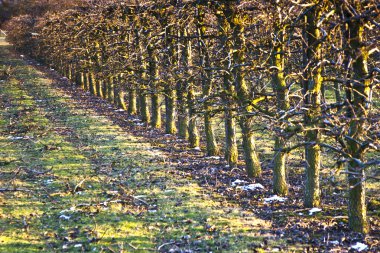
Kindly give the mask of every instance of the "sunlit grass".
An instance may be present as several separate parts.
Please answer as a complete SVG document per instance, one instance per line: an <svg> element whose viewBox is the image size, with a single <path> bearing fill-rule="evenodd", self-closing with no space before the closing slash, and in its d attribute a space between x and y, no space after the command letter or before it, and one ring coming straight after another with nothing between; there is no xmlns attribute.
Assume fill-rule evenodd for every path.
<svg viewBox="0 0 380 253"><path fill-rule="evenodd" d="M60 90L51 87L52 81L32 67L24 65L20 60L8 59L17 66L12 78L1 85L0 89L6 109L0 112L0 133L1 157L0 172L3 176L0 180L1 187L19 187L30 191L21 191L0 193L0 252L61 252L79 252L83 250L95 252L107 251L144 252L157 249L161 245L172 240L187 241L187 247L191 248L192 242L198 240L196 247L206 250L217 250L224 242L231 252L248 250L251 241L263 239L247 232L255 230L256 225L264 222L253 216L249 218L241 218L239 211L225 213L216 195L209 195L200 187L188 178L174 177L168 173L170 168L149 162L154 157L163 155L158 151L152 151L150 145L139 138L129 135L105 117L100 117L90 108L81 108ZM7 54L5 47L0 49L0 54ZM168 252L171 244L161 249ZM151 179L158 179L155 183L151 183ZM141 196L142 202L134 196ZM16 140L11 137L24 137ZM119 199L123 202L111 202ZM43 173L35 175L35 171Z"/></svg>

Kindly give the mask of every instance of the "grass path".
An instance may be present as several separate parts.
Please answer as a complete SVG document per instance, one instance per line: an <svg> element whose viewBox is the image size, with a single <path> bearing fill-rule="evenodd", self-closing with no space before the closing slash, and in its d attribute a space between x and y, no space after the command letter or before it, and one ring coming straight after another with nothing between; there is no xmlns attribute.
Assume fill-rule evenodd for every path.
<svg viewBox="0 0 380 253"><path fill-rule="evenodd" d="M206 191L190 179L165 163L164 155L139 138L129 134L105 117L98 114L90 108L86 109L77 101L51 85L52 81L46 75L10 53L8 45L0 41L0 65L13 65L13 72L10 78L0 83L0 252L161 252L248 252L264 240L274 243L263 235L270 225L267 221L256 218L253 214L225 201L222 197Z"/></svg>

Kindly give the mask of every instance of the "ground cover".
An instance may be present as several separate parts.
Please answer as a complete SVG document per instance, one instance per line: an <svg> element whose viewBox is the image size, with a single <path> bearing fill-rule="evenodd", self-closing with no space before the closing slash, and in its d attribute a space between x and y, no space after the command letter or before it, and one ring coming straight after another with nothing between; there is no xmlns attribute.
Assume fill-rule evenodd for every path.
<svg viewBox="0 0 380 253"><path fill-rule="evenodd" d="M369 203L371 234L364 238L360 235L348 232L344 197L346 190L340 183L332 181L326 164L323 174L323 206L321 211L315 212L302 208L302 163L298 153L294 155L289 163L290 195L283 201L264 201L271 197L270 138L256 132L265 174L261 179L253 180L246 178L242 166L232 171L219 157L205 158L201 151L186 148L186 142L144 126L139 121L105 102L79 90L54 72L28 59L24 60L12 54L8 45L1 43L0 52L0 66L12 66L11 75L0 83L0 252L34 252L38 251L55 252L59 251L76 252L88 251L99 252L145 252L149 251L176 252L240 252L285 250L289 251L336 251L349 249L358 242L365 243L370 251L376 252L379 248L378 184L369 181ZM245 190L242 186L250 184L261 184L264 189ZM247 183L236 183L242 179Z"/></svg>

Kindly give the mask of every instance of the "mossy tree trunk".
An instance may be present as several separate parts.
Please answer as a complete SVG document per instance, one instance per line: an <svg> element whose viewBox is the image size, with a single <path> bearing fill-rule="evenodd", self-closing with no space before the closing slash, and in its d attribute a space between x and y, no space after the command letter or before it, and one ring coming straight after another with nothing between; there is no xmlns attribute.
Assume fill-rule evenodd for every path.
<svg viewBox="0 0 380 253"><path fill-rule="evenodd" d="M107 98L108 92L107 93L108 88L107 86L108 84L108 83L105 77L102 77L101 84L102 94L102 98L107 99L109 98Z"/></svg>
<svg viewBox="0 0 380 253"><path fill-rule="evenodd" d="M183 81L181 80L177 82L177 89L178 119L178 137L186 140L189 138L189 134L188 130L189 126L189 118L187 102L187 92L184 86L185 86Z"/></svg>
<svg viewBox="0 0 380 253"><path fill-rule="evenodd" d="M165 125L165 132L168 134L175 134L177 130L176 127L176 100L175 81L173 77L167 84L164 91L165 95L165 118L166 116ZM178 58L176 48L177 44L174 38L170 39L169 36L173 35L174 27L172 26L167 29L166 34L166 44L169 49L168 67L178 67Z"/></svg>
<svg viewBox="0 0 380 253"><path fill-rule="evenodd" d="M168 134L175 134L177 130L176 125L176 106L175 108L176 100L176 94L175 90L171 87L170 87L165 90L165 111L166 109L165 132Z"/></svg>
<svg viewBox="0 0 380 253"><path fill-rule="evenodd" d="M94 42L95 46L95 60L94 58L96 72L98 73L100 71L103 61L100 44L98 41L96 41ZM100 77L98 76L95 81L95 83L96 95L102 98L104 97L102 85L102 81Z"/></svg>
<svg viewBox="0 0 380 253"><path fill-rule="evenodd" d="M116 83L114 83L114 103L120 108L124 110L127 110L127 106L125 102L125 92L121 85L123 82L124 81L122 75L119 75L116 79Z"/></svg>
<svg viewBox="0 0 380 253"><path fill-rule="evenodd" d="M242 130L243 146L246 170L248 177L255 177L260 176L262 171L260 161L256 150L255 139L252 131L253 123L253 118L250 114L252 111L252 106L249 104L251 99L249 94L250 94L245 78L245 73L241 66L244 64L245 54L245 44L243 20L240 16L233 12L231 4L226 6L230 6L225 9L225 15L229 20L233 34L233 61L236 66L239 66L232 69L233 77L237 95L238 104L243 110L242 114L239 118L239 124Z"/></svg>
<svg viewBox="0 0 380 253"><path fill-rule="evenodd" d="M176 84L177 97L178 119L178 137L187 140L189 137L189 130L188 132L189 124L189 119L188 108L187 103L188 105L187 98L188 98L187 93L187 86L185 82L182 77L182 79L178 80ZM183 56L185 50L183 49L181 44L179 42L177 46L177 50L179 57L177 57L181 59L185 56ZM180 30L178 30L177 34L180 38L182 35ZM183 67L183 60L179 62L179 67Z"/></svg>
<svg viewBox="0 0 380 253"><path fill-rule="evenodd" d="M281 7L276 4L274 12L274 33L272 53L272 65L274 68L272 76L272 81L273 89L276 95L277 111L279 118L284 113L288 111L290 106L289 102L288 91L284 76L284 32L281 22ZM273 173L273 190L275 194L282 195L287 195L288 191L288 186L286 176L286 167L287 153L281 150L286 147L286 139L283 135L283 131L280 130L275 137L275 144L274 148L275 152L274 156Z"/></svg>
<svg viewBox="0 0 380 253"><path fill-rule="evenodd" d="M234 168L237 166L238 158L238 152L236 134L236 124L234 116L230 106L228 103L225 107L224 111L225 123L225 150L224 155L227 162L230 168Z"/></svg>
<svg viewBox="0 0 380 253"><path fill-rule="evenodd" d="M304 101L305 105L308 109L305 115L305 125L306 129L305 138L305 142L309 144L305 148L305 155L306 165L305 169L306 173L304 204L305 207L315 207L320 205L320 181L321 155L320 141L321 135L320 127L321 111L321 107L322 67L320 63L321 59L321 38L320 31L317 24L321 16L321 8L317 3L306 13L306 21L304 34L306 45L304 55L306 58L304 62L308 64L305 75L303 87L304 91Z"/></svg>
<svg viewBox="0 0 380 253"><path fill-rule="evenodd" d="M185 39L185 48L183 54L183 64L185 69L186 77L186 86L188 91L187 96L188 94L188 102L189 110L188 108L189 116L189 124L188 128L189 138L189 147L194 148L199 146L200 142L200 138L199 133L197 126L197 116L195 112L196 98L195 94L195 90L193 78L193 74L192 67L193 69L192 52L192 44L190 39ZM187 32L188 31L184 30L183 36L187 38Z"/></svg>
<svg viewBox="0 0 380 253"><path fill-rule="evenodd" d="M193 85L192 83L190 88L189 86L188 98L189 104L189 117L190 115L189 124L189 147L191 148L195 148L200 146L200 138L199 131L197 126L198 122L197 116L195 112L195 99L196 99Z"/></svg>
<svg viewBox="0 0 380 253"><path fill-rule="evenodd" d="M90 85L89 74L90 73L86 72L84 74L84 89L85 91L89 91Z"/></svg>
<svg viewBox="0 0 380 253"><path fill-rule="evenodd" d="M67 76L65 76L69 79L68 80L72 81L73 79L73 75L74 77L73 73L72 64L68 64L67 67Z"/></svg>
<svg viewBox="0 0 380 253"><path fill-rule="evenodd" d="M132 116L137 115L138 111L137 105L138 105L137 101L137 97L136 84L135 84L131 82L131 83L128 84L128 114ZM132 39L134 35L129 33L128 32L124 39L124 41L128 42L128 47L127 54L124 56L130 58L130 49L128 48L132 47L133 43ZM129 70L127 75L134 76L135 74L134 70ZM134 21L132 20L128 20L126 16L125 19L125 23L132 22Z"/></svg>
<svg viewBox="0 0 380 253"><path fill-rule="evenodd" d="M225 132L225 139L224 156L231 169L232 168L236 167L238 160L238 151L236 137L236 125L234 116L233 105L234 107L233 97L235 96L235 92L234 88L232 84L232 76L229 70L229 63L231 59L232 50L223 49L222 54L223 59L224 59L222 68L226 71L223 72L223 87L222 96L224 104L224 110ZM228 33L230 30L230 25L222 14L222 12L218 10L217 14L219 26L219 33L220 43L221 47L225 47L228 42Z"/></svg>
<svg viewBox="0 0 380 253"><path fill-rule="evenodd" d="M99 97L104 98L103 87L103 81L99 78L96 79L97 94Z"/></svg>
<svg viewBox="0 0 380 253"><path fill-rule="evenodd" d="M128 114L131 115L136 115L137 113L137 94L136 89L132 87L132 88L129 89L128 98Z"/></svg>
<svg viewBox="0 0 380 253"><path fill-rule="evenodd" d="M90 72L88 78L89 76L89 86L90 84L89 90L92 95L97 96L97 91L96 80L94 72Z"/></svg>
<svg viewBox="0 0 380 253"><path fill-rule="evenodd" d="M371 90L368 67L367 65L369 53L365 43L363 41L365 25L365 20L352 15L352 11L344 11L348 20L347 24L349 33L348 41L349 43L349 56L353 59L352 66L352 93L353 99L351 105L348 110L352 110L351 114L351 121L349 127L348 152L353 158L363 162L365 149L363 146L365 142L365 128L367 116L370 109L371 99ZM357 232L364 233L368 232L365 197L365 172L363 167L355 160L351 160L348 165L349 201L348 207L349 225L350 229ZM364 9L360 2L354 1L350 1L357 11ZM349 8L346 4L345 8Z"/></svg>
<svg viewBox="0 0 380 253"><path fill-rule="evenodd" d="M85 90L85 73L83 72L79 72L77 75L77 85L83 90Z"/></svg>
<svg viewBox="0 0 380 253"><path fill-rule="evenodd" d="M151 101L151 112L152 110L151 126L154 128L160 128L162 124L161 119L161 104L159 90L159 72L157 64L158 62L158 58L156 50L153 47L153 45L148 45L148 56L149 62L148 60L149 76L150 83Z"/></svg>
<svg viewBox="0 0 380 253"><path fill-rule="evenodd" d="M135 48L138 48L140 51L137 56L139 61L141 64L138 74L138 78L140 83L138 84L140 111L141 118L144 123L150 124L151 120L151 117L147 95L147 64L144 55L144 46L141 40L141 37L138 29L135 29L135 39L136 43Z"/></svg>
<svg viewBox="0 0 380 253"><path fill-rule="evenodd" d="M202 90L203 96L205 100L204 105L204 117L203 115L206 140L207 156L214 156L219 155L219 148L217 144L214 132L213 126L214 122L211 111L212 109L208 97L210 96L212 89L212 74L211 70L206 70L211 68L210 59L207 49L208 44L203 38L206 32L206 29L204 17L205 13L200 4L198 7L198 19L197 17L198 25L197 29L198 33L198 46L199 50L200 60L199 66L202 68L201 73Z"/></svg>
<svg viewBox="0 0 380 253"><path fill-rule="evenodd" d="M107 98L109 102L114 102L115 97L114 96L114 78L111 76L110 75L107 79Z"/></svg>

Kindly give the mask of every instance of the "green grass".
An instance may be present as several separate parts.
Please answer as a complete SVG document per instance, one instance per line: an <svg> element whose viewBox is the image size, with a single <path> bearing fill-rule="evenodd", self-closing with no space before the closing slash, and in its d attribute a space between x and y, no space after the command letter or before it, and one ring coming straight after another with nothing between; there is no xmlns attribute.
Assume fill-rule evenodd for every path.
<svg viewBox="0 0 380 253"><path fill-rule="evenodd" d="M207 192L190 179L169 172L173 169L160 162L151 163L152 158L162 155L141 139L125 132L106 118L98 115L90 108L85 108L58 89L51 87L52 81L32 67L17 59L12 58L8 46L0 41L0 64L12 64L14 68L12 77L0 83L0 189L23 189L23 191L0 192L0 252L140 252L155 251L163 244L161 251L167 252L177 241L182 249L190 249L200 252L230 252L249 251L251 243L263 241L259 230L270 228L270 223L256 218L251 212L241 210L237 205L222 206L223 200L220 196Z"/></svg>
<svg viewBox="0 0 380 253"><path fill-rule="evenodd" d="M179 243L182 249L191 249L196 252L252 252L252 244L260 244L265 238L270 246L284 245L285 241L274 237L270 234L263 235L261 231L268 231L271 226L270 222L259 219L249 211L243 210L237 204L229 203L226 207L224 198L199 186L191 178L171 173L172 169L159 158L165 156L140 138L130 135L107 118L99 115L50 84L54 81L10 54L8 45L0 39L0 65L12 65L14 69L10 79L0 82L0 188L23 189L31 191L0 192L0 252L80 252L84 251L101 252L139 252L156 251L162 244L161 251L166 252L175 247L173 243ZM269 161L273 156L273 139L270 133L263 131L256 131L257 144L262 161ZM334 189L329 184L334 160L330 153L323 152L322 185L326 195ZM288 173L301 174L304 169L300 165L302 149L291 153ZM369 199L377 209L379 182L368 181ZM222 118L217 118L215 123L218 140L223 142L224 126ZM345 174L336 179L345 182ZM299 250L302 245L296 245L294 250ZM371 152L370 157L379 155ZM70 216L67 221L62 215Z"/></svg>

